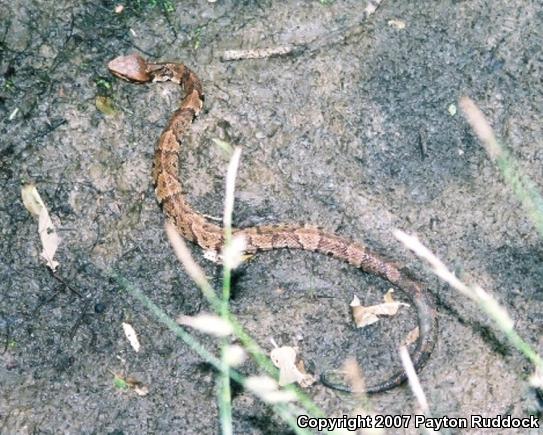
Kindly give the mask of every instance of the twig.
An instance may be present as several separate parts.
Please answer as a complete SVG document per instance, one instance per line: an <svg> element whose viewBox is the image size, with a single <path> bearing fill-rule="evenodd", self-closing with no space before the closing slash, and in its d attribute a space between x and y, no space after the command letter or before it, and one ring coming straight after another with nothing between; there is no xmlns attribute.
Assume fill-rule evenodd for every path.
<svg viewBox="0 0 543 435"><path fill-rule="evenodd" d="M58 274L48 267L47 268L47 269L52 277L79 297L82 298L84 297L74 288L69 284L61 277Z"/></svg>
<svg viewBox="0 0 543 435"><path fill-rule="evenodd" d="M298 42L281 46L241 50L226 50L220 58L224 61L232 61L250 59L261 59L279 56L299 54L305 51L314 52L331 45L339 43L349 37L355 35L361 31L361 23L365 22L376 10L383 0L369 0L367 5L362 14L353 20L354 24L342 27L317 37L310 41Z"/></svg>
<svg viewBox="0 0 543 435"><path fill-rule="evenodd" d="M225 50L221 57L221 60L226 61L230 61L250 59L260 59L291 54L297 50L304 49L293 45L287 45L285 46L272 47L260 49L236 50Z"/></svg>

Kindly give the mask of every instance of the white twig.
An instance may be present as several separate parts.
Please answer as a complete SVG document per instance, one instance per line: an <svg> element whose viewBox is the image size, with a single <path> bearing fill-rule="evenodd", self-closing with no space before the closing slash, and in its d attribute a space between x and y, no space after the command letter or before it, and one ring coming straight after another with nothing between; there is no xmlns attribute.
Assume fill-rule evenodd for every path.
<svg viewBox="0 0 543 435"><path fill-rule="evenodd" d="M221 57L223 61L228 61L250 59L259 59L290 54L294 51L295 47L291 45L282 46L259 49L237 50L226 50Z"/></svg>

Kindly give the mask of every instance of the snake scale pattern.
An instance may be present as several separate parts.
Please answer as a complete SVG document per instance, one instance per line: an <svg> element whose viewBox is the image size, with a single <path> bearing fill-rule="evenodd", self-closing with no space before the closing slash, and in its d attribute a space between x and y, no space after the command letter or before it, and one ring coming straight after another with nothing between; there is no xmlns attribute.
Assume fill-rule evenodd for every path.
<svg viewBox="0 0 543 435"><path fill-rule="evenodd" d="M223 228L213 223L191 208L184 196L178 172L179 156L182 138L202 108L204 100L201 82L189 68L180 63L156 63L148 62L136 54L116 58L107 65L112 75L133 83L142 83L171 81L183 87L185 94L180 107L176 110L163 131L157 144L154 159L153 176L158 200L167 218L173 222L181 235L208 251L220 252L224 242ZM417 312L419 335L416 347L411 356L416 369L420 369L429 357L434 346L437 330L437 319L433 298L424 285L412 279L395 265L384 260L360 244L311 226L284 225L280 224L237 229L233 229L233 234L242 234L247 242L246 253L285 248L306 250L332 256L366 272L383 278L401 290L411 301ZM382 382L366 387L367 394L388 390L406 381L406 373L401 369ZM323 372L320 378L324 384L335 389L349 392L350 388L332 380L331 372Z"/></svg>

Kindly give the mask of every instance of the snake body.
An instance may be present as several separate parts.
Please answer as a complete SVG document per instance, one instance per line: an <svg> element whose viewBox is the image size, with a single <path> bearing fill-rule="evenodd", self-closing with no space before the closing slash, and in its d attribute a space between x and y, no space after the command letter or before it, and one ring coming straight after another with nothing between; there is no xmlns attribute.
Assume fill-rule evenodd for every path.
<svg viewBox="0 0 543 435"><path fill-rule="evenodd" d="M178 63L152 63L135 54L116 58L107 65L113 75L132 83L140 83L171 81L184 87L185 95L180 106L173 114L158 141L154 157L153 177L157 198L167 218L173 222L181 235L188 240L196 243L205 250L220 253L224 243L224 232L222 227L211 222L191 207L186 200L178 173L179 154L182 138L203 107L204 97L200 80L188 67ZM234 229L233 234L243 235L246 240L246 253L253 253L281 248L300 249L330 255L364 271L378 276L388 281L406 294L414 305L417 313L419 334L416 348L411 356L416 369L420 368L429 357L434 346L437 329L436 313L432 296L422 284L410 278L394 264L386 261L360 244L311 226L298 226L281 224ZM366 392L373 393L393 388L406 380L406 373L402 370L395 373L386 380L366 388ZM331 381L330 372L323 372L321 379L325 385L343 391L350 391L348 387Z"/></svg>

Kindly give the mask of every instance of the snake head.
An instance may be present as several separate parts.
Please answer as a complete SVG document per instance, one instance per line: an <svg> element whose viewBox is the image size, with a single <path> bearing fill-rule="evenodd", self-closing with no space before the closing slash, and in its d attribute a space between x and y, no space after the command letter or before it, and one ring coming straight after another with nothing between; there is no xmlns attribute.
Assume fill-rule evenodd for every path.
<svg viewBox="0 0 543 435"><path fill-rule="evenodd" d="M143 83L151 81L151 77L147 69L147 63L142 57L137 54L132 54L127 56L121 56L114 59L108 63L108 69L113 75L124 80L132 82Z"/></svg>

